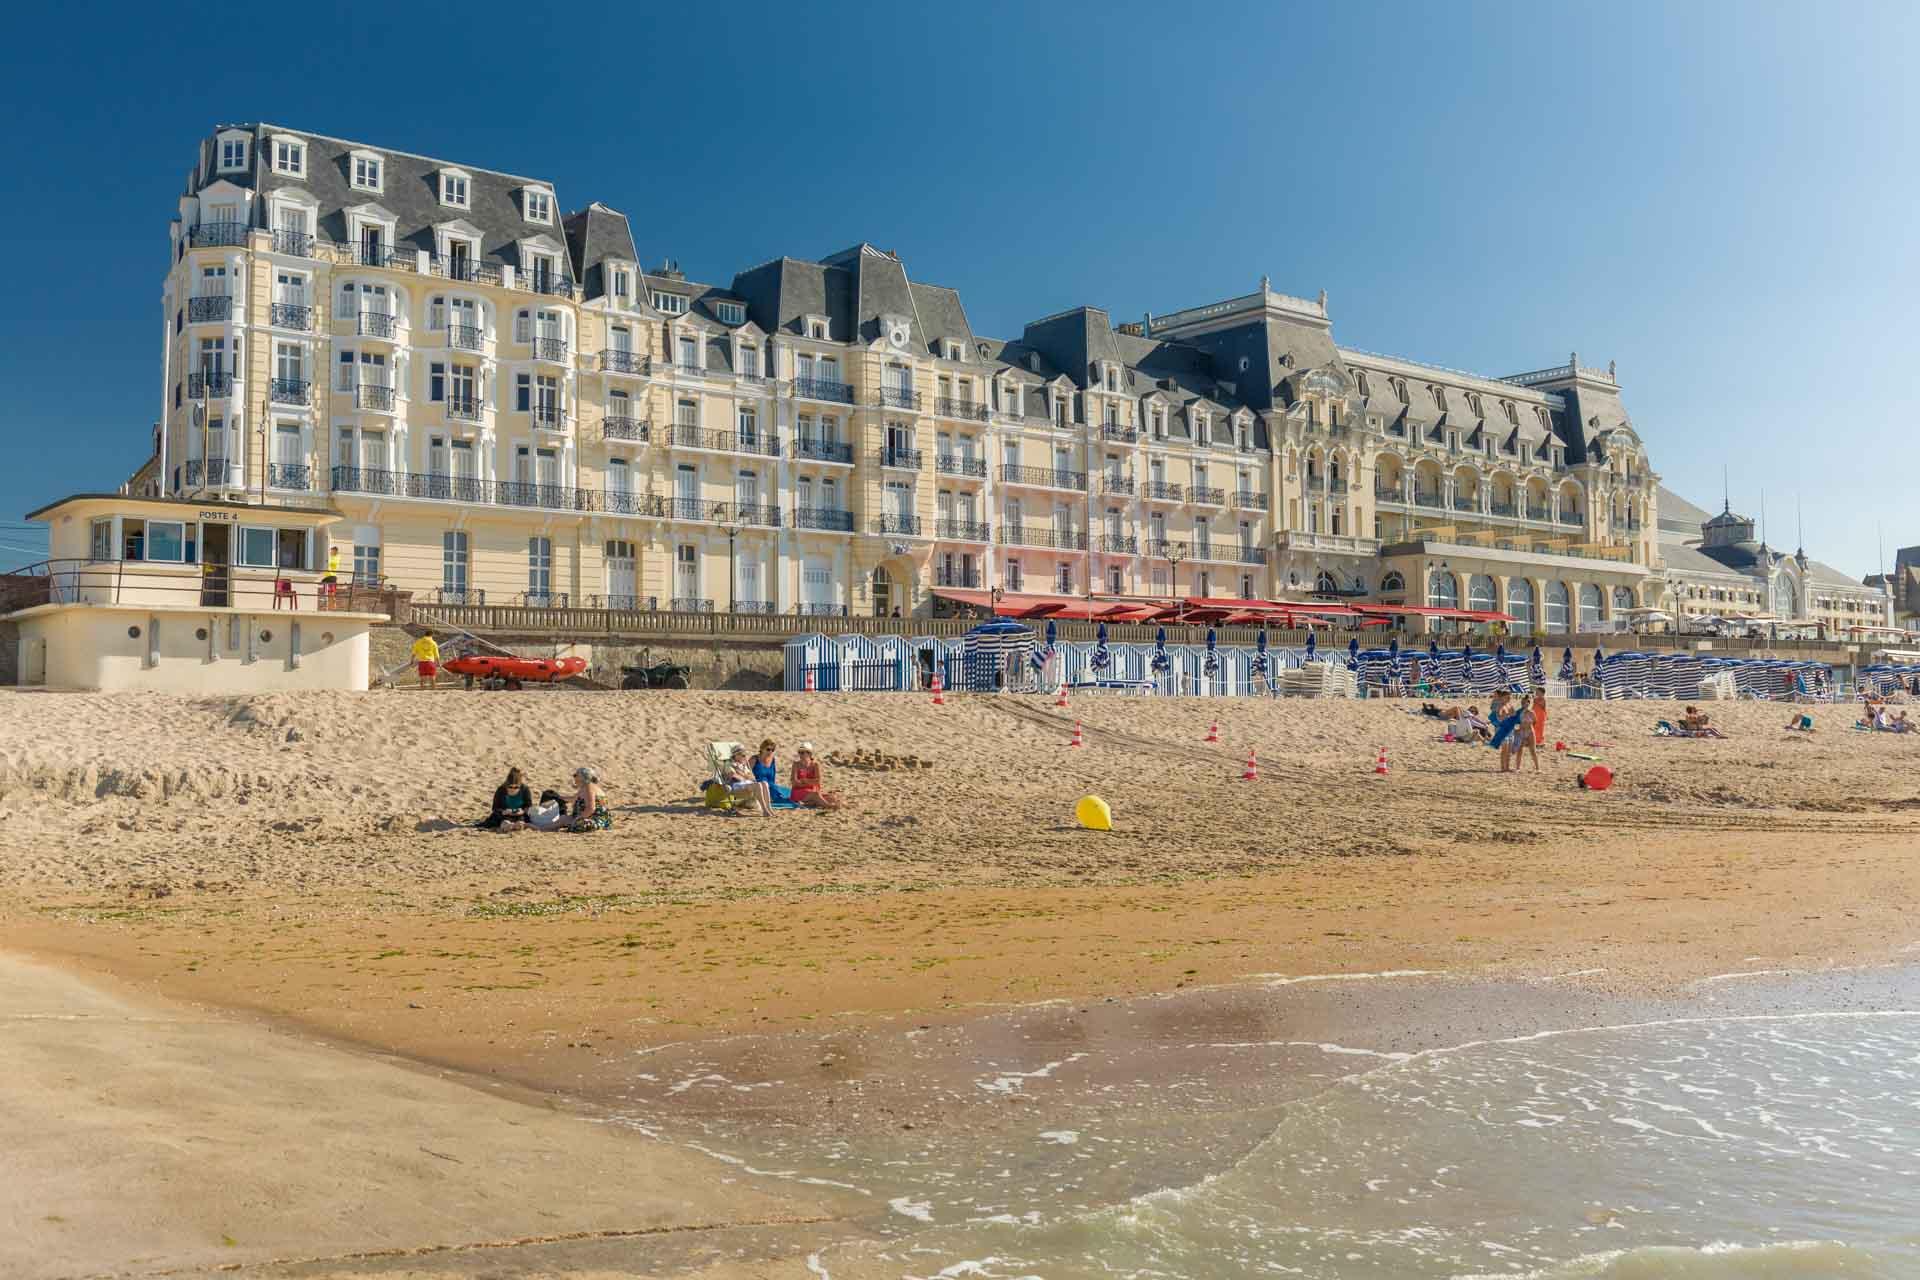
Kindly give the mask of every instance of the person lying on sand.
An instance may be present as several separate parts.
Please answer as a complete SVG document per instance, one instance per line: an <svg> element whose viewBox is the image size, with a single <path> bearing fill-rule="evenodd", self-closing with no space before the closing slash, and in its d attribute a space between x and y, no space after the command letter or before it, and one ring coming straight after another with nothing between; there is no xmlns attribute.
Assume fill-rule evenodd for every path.
<svg viewBox="0 0 1920 1280"><path fill-rule="evenodd" d="M810 742L801 742L796 749L797 758L792 770L791 798L796 805L824 809L840 809L843 805L843 798L837 793L823 791L820 786L820 765Z"/></svg>
<svg viewBox="0 0 1920 1280"><path fill-rule="evenodd" d="M512 832L525 829L530 811L534 804L531 791L518 767L512 767L509 771L503 784L494 791L491 814L479 824L483 828Z"/></svg>
<svg viewBox="0 0 1920 1280"><path fill-rule="evenodd" d="M771 798L768 787L754 776L745 746L738 746L733 750L721 780L737 801L743 796L751 799L758 812L764 816L772 816Z"/></svg>
<svg viewBox="0 0 1920 1280"><path fill-rule="evenodd" d="M569 807L569 823L566 830L576 833L586 833L611 828L611 818L598 785L597 773L593 769L583 766L575 771L574 778L577 788Z"/></svg>

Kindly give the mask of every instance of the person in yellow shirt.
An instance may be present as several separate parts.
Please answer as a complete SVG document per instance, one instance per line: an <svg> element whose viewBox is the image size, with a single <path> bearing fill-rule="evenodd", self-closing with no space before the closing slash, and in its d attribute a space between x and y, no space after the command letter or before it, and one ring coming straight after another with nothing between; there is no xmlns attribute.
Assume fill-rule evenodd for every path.
<svg viewBox="0 0 1920 1280"><path fill-rule="evenodd" d="M418 679L422 687L437 687L437 676L440 657L440 649L431 631L426 631L413 643L410 654L416 663Z"/></svg>
<svg viewBox="0 0 1920 1280"><path fill-rule="evenodd" d="M339 566L339 547L335 545L329 547L326 565L326 573L321 582L323 597L331 598L337 593Z"/></svg>

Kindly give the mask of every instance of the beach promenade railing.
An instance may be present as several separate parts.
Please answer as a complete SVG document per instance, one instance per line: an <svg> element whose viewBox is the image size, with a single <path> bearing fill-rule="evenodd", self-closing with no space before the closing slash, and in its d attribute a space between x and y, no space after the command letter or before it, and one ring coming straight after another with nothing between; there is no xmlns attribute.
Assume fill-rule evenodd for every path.
<svg viewBox="0 0 1920 1280"><path fill-rule="evenodd" d="M398 614L400 606L394 590L342 581L327 584L318 570L210 564L184 560L66 558L40 562L0 575L0 614L46 605L81 605L111 607L206 608L257 610L293 609Z"/></svg>

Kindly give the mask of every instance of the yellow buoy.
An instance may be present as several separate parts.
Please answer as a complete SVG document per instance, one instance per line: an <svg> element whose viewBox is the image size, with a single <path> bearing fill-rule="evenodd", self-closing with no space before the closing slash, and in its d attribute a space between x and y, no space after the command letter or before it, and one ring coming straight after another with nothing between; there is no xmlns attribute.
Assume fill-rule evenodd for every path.
<svg viewBox="0 0 1920 1280"><path fill-rule="evenodd" d="M1108 831L1112 829L1111 811L1107 803L1100 796L1088 795L1080 798L1075 807L1075 817L1082 827L1093 830Z"/></svg>

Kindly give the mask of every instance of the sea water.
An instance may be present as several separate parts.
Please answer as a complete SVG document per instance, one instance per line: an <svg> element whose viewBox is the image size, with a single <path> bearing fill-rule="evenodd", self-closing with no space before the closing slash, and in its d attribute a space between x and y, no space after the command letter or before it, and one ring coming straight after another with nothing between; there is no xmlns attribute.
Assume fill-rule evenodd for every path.
<svg viewBox="0 0 1920 1280"><path fill-rule="evenodd" d="M1459 1046L1366 1066L1285 1107L1271 1133L1235 1164L1201 1180L1088 1211L1008 1211L907 1231L885 1244L813 1257L810 1274L992 1280L1032 1277L1222 1278L1255 1276L1374 1277L1920 1277L1920 1013L1853 1013L1690 1019L1562 1032ZM917 1218L933 1218L922 1199L907 1199ZM947 1175L949 1193L971 1180Z"/></svg>

